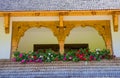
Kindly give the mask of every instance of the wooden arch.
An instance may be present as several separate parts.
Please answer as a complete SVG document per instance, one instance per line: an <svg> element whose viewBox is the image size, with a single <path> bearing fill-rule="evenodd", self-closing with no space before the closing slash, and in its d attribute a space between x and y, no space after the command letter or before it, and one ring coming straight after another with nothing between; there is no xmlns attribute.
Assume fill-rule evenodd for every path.
<svg viewBox="0 0 120 78"><path fill-rule="evenodd" d="M25 31L32 27L46 27L52 30L53 34L57 37L60 48L60 53L63 54L64 54L64 43L66 36L68 36L69 35L71 30L75 27L80 26L84 27L86 26L90 26L95 28L103 38L105 42L107 49L110 49L111 53L112 54L113 54L112 47L111 32L110 25L110 21L108 20L89 20L85 21L63 21L63 25L65 26L58 26L60 25L59 22L60 21L17 21L19 22L15 21L12 24L13 27L12 28L13 35L12 33L12 52L16 51L18 46L18 44L20 40L20 38L24 35Z"/></svg>
<svg viewBox="0 0 120 78"><path fill-rule="evenodd" d="M81 26L84 27L89 26L95 28L98 32L101 37L102 35L102 39L103 38L107 49L109 49L111 53L109 54L113 55L112 44L111 34L111 30L110 27L111 29L110 25L110 21L108 20L97 20L95 21L91 20L93 21L79 21L65 22L64 25L68 27L66 27L67 32L66 30L68 36L70 32L73 28Z"/></svg>
<svg viewBox="0 0 120 78"><path fill-rule="evenodd" d="M21 37L25 35L23 34L29 29L33 27L39 27L37 28L44 27L48 28L54 33L52 34L57 35L55 33L57 30L58 29L54 26L58 23L50 22L52 21L40 22L34 22L36 21L32 22L25 21L23 22L13 22L12 27L12 52L16 51L18 47L19 42Z"/></svg>

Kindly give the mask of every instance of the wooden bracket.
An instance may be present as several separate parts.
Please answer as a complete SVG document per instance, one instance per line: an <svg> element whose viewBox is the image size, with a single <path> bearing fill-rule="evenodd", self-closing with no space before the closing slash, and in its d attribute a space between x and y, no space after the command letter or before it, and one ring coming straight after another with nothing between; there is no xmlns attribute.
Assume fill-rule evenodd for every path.
<svg viewBox="0 0 120 78"><path fill-rule="evenodd" d="M5 13L4 16L4 21L5 33L8 34L9 34L9 29L10 25L9 27L10 23L10 14L9 13Z"/></svg>
<svg viewBox="0 0 120 78"><path fill-rule="evenodd" d="M59 14L59 26L62 27L63 27L63 15Z"/></svg>
<svg viewBox="0 0 120 78"><path fill-rule="evenodd" d="M118 14L113 14L112 16L113 20L114 30L114 32L118 32Z"/></svg>

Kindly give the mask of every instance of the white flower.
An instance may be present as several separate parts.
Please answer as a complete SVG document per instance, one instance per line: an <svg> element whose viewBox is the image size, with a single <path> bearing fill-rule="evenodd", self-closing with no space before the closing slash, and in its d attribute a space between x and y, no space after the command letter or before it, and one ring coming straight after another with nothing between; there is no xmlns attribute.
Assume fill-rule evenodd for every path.
<svg viewBox="0 0 120 78"><path fill-rule="evenodd" d="M51 55L51 53L48 53L48 55Z"/></svg>
<svg viewBox="0 0 120 78"><path fill-rule="evenodd" d="M53 55L50 56L53 57Z"/></svg>
<svg viewBox="0 0 120 78"><path fill-rule="evenodd" d="M97 47L96 52L100 51L99 47L98 49Z"/></svg>
<svg viewBox="0 0 120 78"><path fill-rule="evenodd" d="M50 59L48 56L47 59Z"/></svg>
<svg viewBox="0 0 120 78"><path fill-rule="evenodd" d="M98 47L96 50L97 55L98 54L99 54L100 49Z"/></svg>
<svg viewBox="0 0 120 78"><path fill-rule="evenodd" d="M95 52L98 54L99 54L99 52Z"/></svg>
<svg viewBox="0 0 120 78"><path fill-rule="evenodd" d="M32 58L34 57L32 56L31 56Z"/></svg>
<svg viewBox="0 0 120 78"><path fill-rule="evenodd" d="M42 58L44 57L40 55L40 58Z"/></svg>

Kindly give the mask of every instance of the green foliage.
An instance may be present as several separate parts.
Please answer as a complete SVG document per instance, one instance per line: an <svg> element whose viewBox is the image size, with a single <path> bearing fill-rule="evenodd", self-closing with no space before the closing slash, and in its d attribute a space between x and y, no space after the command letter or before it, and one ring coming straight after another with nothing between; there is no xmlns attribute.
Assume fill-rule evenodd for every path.
<svg viewBox="0 0 120 78"><path fill-rule="evenodd" d="M73 49L69 50L66 51L64 55L60 55L60 53L56 53L52 50L51 49L43 50L42 49L40 50L35 52L31 52L31 51L27 53L22 53L18 51L14 52L14 60L19 62L20 61L21 63L34 62L45 62L60 61L71 61L75 62L82 61L99 61L103 59L112 59L113 57L114 56L110 55L110 51L106 49L101 50L97 51L93 51L92 53L89 49L87 49L71 50Z"/></svg>

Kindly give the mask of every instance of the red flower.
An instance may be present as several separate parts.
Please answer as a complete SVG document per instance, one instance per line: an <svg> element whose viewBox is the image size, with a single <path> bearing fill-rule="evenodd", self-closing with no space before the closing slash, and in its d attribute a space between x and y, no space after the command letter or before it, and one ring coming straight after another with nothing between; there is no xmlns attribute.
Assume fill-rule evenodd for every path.
<svg viewBox="0 0 120 78"><path fill-rule="evenodd" d="M94 56L90 56L89 58L91 60L89 61L94 60Z"/></svg>
<svg viewBox="0 0 120 78"><path fill-rule="evenodd" d="M86 49L86 52L88 52L88 49Z"/></svg>
<svg viewBox="0 0 120 78"><path fill-rule="evenodd" d="M76 53L76 56L79 57L79 53Z"/></svg>
<svg viewBox="0 0 120 78"><path fill-rule="evenodd" d="M31 58L30 54L28 57L29 58Z"/></svg>
<svg viewBox="0 0 120 78"><path fill-rule="evenodd" d="M77 53L78 53L82 51L78 50Z"/></svg>
<svg viewBox="0 0 120 78"><path fill-rule="evenodd" d="M33 57L36 61L37 57L37 56L33 56Z"/></svg>
<svg viewBox="0 0 120 78"><path fill-rule="evenodd" d="M79 54L79 58L82 59L84 56L84 54Z"/></svg>
<svg viewBox="0 0 120 78"><path fill-rule="evenodd" d="M84 56L86 55L82 54L77 54L77 57L81 60L86 60L86 58Z"/></svg>
<svg viewBox="0 0 120 78"><path fill-rule="evenodd" d="M58 61L58 58L55 58L55 61Z"/></svg>
<svg viewBox="0 0 120 78"><path fill-rule="evenodd" d="M81 59L85 61L86 61L86 58Z"/></svg>

